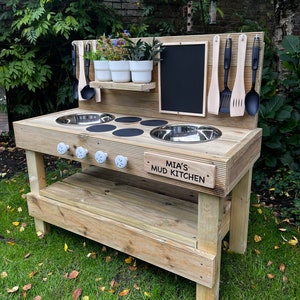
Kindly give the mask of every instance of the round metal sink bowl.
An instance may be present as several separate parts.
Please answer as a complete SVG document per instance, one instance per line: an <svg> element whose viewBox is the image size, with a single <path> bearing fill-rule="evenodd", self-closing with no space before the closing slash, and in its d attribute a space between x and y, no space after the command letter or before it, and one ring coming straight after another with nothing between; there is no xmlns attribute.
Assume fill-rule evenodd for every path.
<svg viewBox="0 0 300 300"><path fill-rule="evenodd" d="M180 124L173 125L167 125L155 128L150 132L151 137L160 140L169 142L192 143L201 143L210 141L214 140L218 138L222 135L222 132L218 129L214 127L207 125Z"/></svg>
<svg viewBox="0 0 300 300"><path fill-rule="evenodd" d="M113 115L106 113L78 113L80 114L75 114L65 115L58 118L56 120L57 123L65 125L69 124L76 125L84 125L84 126L96 124L105 123L112 121L115 117Z"/></svg>

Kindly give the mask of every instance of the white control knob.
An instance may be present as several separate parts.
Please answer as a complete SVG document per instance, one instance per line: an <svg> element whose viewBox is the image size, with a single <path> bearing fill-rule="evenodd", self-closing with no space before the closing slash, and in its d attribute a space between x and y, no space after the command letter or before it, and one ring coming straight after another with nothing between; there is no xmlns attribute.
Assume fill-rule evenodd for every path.
<svg viewBox="0 0 300 300"><path fill-rule="evenodd" d="M102 151L97 151L95 154L95 158L96 162L101 164L105 162L107 158L107 153L106 153Z"/></svg>
<svg viewBox="0 0 300 300"><path fill-rule="evenodd" d="M124 155L117 155L115 158L115 165L119 168L125 168L127 165L128 158L123 156Z"/></svg>
<svg viewBox="0 0 300 300"><path fill-rule="evenodd" d="M62 155L66 153L67 153L67 152L69 149L70 148L69 145L64 144L66 143L61 142L57 144L57 152Z"/></svg>
<svg viewBox="0 0 300 300"><path fill-rule="evenodd" d="M77 146L75 153L76 157L80 159L84 159L86 156L88 152L89 151L85 148L81 146L79 146L78 148Z"/></svg>

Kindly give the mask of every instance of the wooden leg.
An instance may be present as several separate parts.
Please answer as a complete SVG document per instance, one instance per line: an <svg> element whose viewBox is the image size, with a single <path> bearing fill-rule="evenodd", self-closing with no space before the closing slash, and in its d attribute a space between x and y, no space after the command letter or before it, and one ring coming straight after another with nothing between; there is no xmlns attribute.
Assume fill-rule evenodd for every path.
<svg viewBox="0 0 300 300"><path fill-rule="evenodd" d="M32 192L38 195L40 190L46 186L46 180L43 155L44 154L26 150L27 167L28 169L29 180L31 191ZM48 232L50 228L49 224L46 223L41 220L35 218L35 222L36 230L42 232L42 233L46 233Z"/></svg>
<svg viewBox="0 0 300 300"><path fill-rule="evenodd" d="M242 254L246 251L247 245L248 227L249 215L250 195L251 191L252 171L252 167L244 176L240 181L235 187L232 192L231 214L230 227L230 236L229 247L231 251Z"/></svg>
<svg viewBox="0 0 300 300"><path fill-rule="evenodd" d="M221 261L221 242L220 230L223 214L223 199L216 196L199 193L198 200L198 234L197 238L198 240L197 248L212 254L216 255L216 259L215 282L214 286L210 288L197 284L196 289L196 300L217 299L219 298L220 265Z"/></svg>

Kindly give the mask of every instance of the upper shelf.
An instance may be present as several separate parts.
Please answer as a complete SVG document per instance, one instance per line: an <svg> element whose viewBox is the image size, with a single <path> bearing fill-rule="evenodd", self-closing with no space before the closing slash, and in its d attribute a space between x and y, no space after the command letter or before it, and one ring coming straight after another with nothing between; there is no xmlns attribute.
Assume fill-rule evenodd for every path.
<svg viewBox="0 0 300 300"><path fill-rule="evenodd" d="M153 89L155 89L156 85L156 83L155 82L145 83L140 83L142 84L130 82L123 83L119 83L111 81L104 82L100 81L91 81L90 83L90 87L95 88L114 89L121 90L140 91L147 91Z"/></svg>

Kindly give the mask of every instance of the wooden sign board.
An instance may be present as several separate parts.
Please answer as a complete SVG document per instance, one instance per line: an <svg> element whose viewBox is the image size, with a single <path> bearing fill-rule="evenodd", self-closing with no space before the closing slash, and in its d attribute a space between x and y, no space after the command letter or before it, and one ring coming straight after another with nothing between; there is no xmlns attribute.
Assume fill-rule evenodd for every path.
<svg viewBox="0 0 300 300"><path fill-rule="evenodd" d="M173 179L186 182L193 184L202 186L210 188L214 188L215 184L216 166L211 164L207 164L189 160L181 159L163 155L144 152L144 169L146 172Z"/></svg>
<svg viewBox="0 0 300 300"><path fill-rule="evenodd" d="M159 67L159 84L160 88L159 93L160 112L165 113L181 114L186 115L205 116L206 100L207 57L207 42L201 41L203 42L184 43L186 42L174 43L164 43L165 50L160 54L161 60Z"/></svg>

